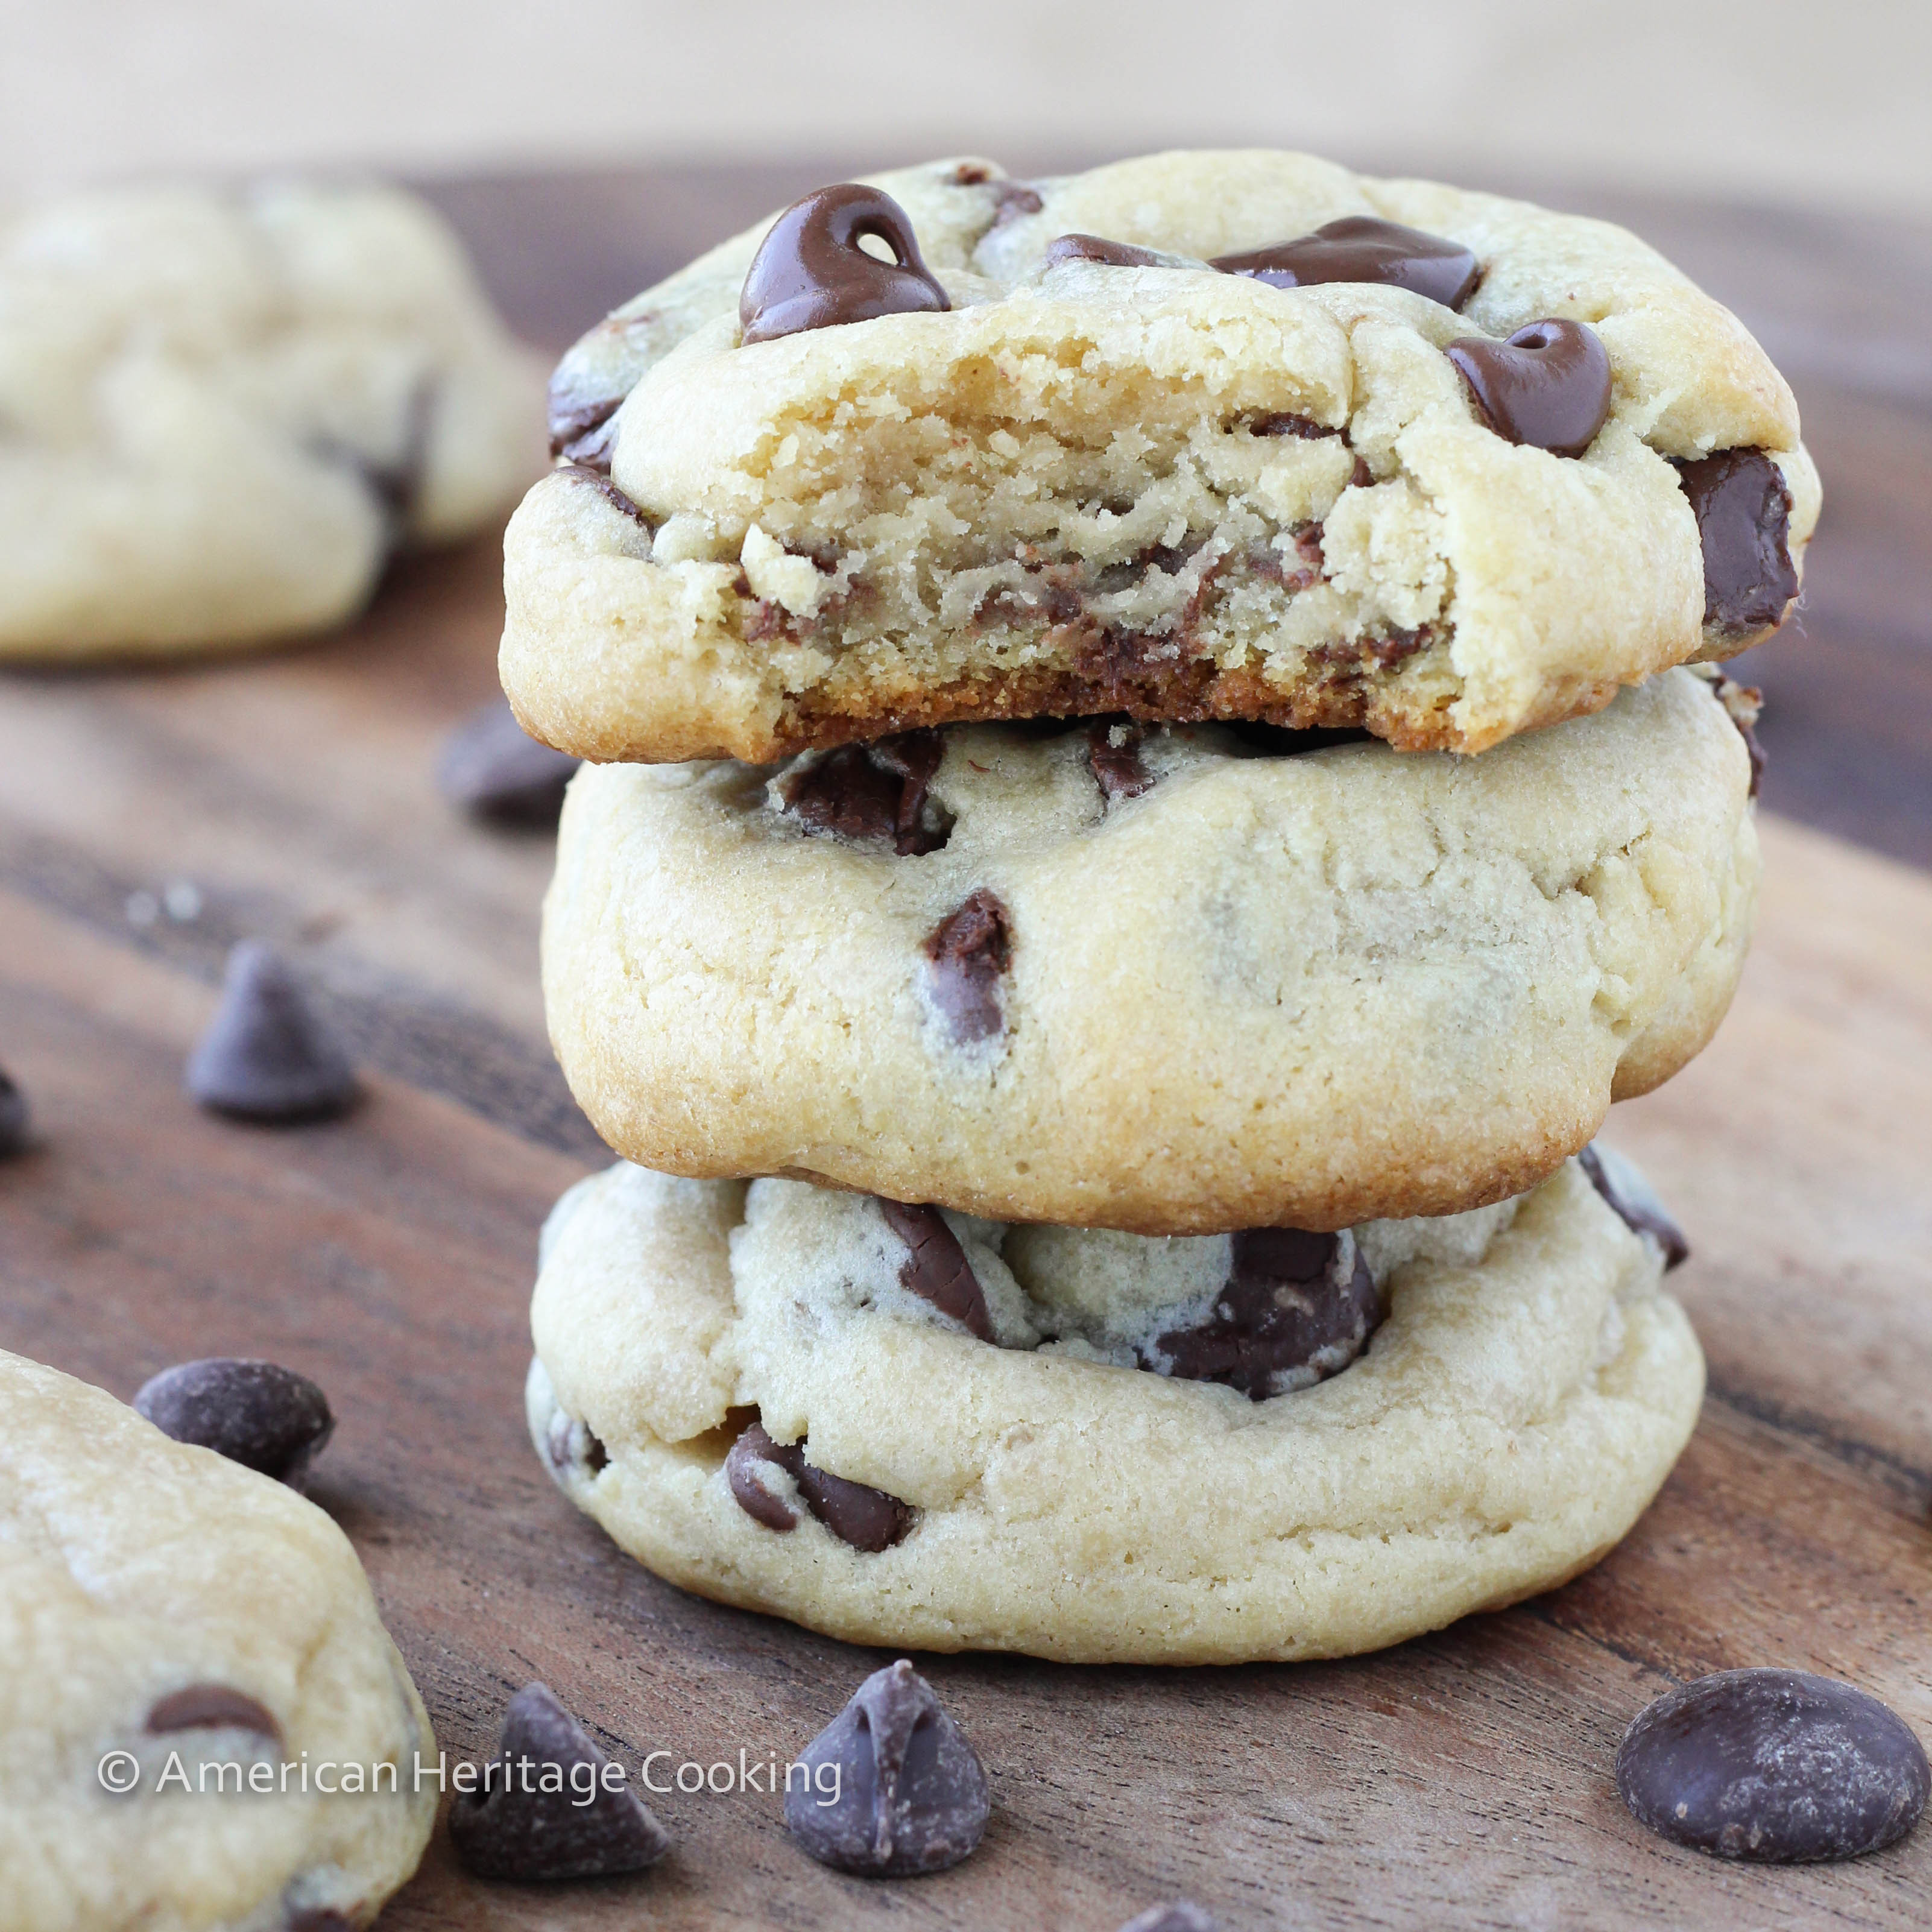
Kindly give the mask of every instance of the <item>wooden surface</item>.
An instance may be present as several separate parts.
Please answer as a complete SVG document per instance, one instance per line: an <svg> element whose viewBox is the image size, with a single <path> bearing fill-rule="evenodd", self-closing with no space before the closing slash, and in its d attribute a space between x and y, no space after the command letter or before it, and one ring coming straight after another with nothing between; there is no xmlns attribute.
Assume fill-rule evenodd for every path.
<svg viewBox="0 0 1932 1932"><path fill-rule="evenodd" d="M542 1676L633 1767L646 1749L706 1762L794 1753L882 1658L680 1594L628 1563L551 1487L524 1436L520 1401L536 1228L556 1192L601 1157L548 1058L535 981L535 917L549 845L471 827L438 800L430 772L441 733L493 688L496 562L489 544L403 565L364 622L308 650L211 670L0 682L0 1058L32 1095L44 1144L0 1170L0 1342L128 1395L158 1366L208 1352L268 1354L321 1380L341 1418L314 1492L353 1538L447 1748L482 1755L509 1692ZM1214 1909L1224 1926L1922 1925L1932 1910L1932 1832L1851 1866L1779 1873L1721 1866L1647 1836L1617 1802L1610 1769L1623 1724L1670 1683L1716 1667L1778 1662L1852 1678L1932 1736L1932 1218L1923 1150L1932 1084L1932 879L1817 832L1768 818L1764 916L1742 994L1718 1042L1664 1092L1617 1111L1610 1136L1649 1165L1693 1234L1696 1258L1674 1278L1708 1350L1712 1390L1690 1451L1631 1538L1593 1573L1537 1601L1371 1658L1328 1666L1192 1672L1075 1670L1002 1658L921 1660L986 1760L997 1808L982 1852L950 1875L883 1888L836 1877L795 1852L763 1794L654 1798L679 1846L642 1880L544 1892L473 1884L438 1840L385 1928L939 1926L1106 1932L1151 1901L1184 1892ZM1827 470L1847 554L1879 556L1876 575L1846 563L1790 652L1844 698L1826 731L1798 706L1798 754L1855 763L1878 806L1846 829L1909 847L1911 790L1932 767L1923 614L1901 543L1928 515L1924 454L1898 427L1911 404L1844 405ZM248 933L279 940L314 974L371 1072L368 1102L341 1123L278 1132L208 1119L181 1097L179 1072L229 943ZM1882 661L1899 682L1874 688L1844 667ZM1894 497L1858 479L1884 473L1919 491ZM584 276L586 315L610 292ZM604 190L584 186L586 233Z"/></svg>

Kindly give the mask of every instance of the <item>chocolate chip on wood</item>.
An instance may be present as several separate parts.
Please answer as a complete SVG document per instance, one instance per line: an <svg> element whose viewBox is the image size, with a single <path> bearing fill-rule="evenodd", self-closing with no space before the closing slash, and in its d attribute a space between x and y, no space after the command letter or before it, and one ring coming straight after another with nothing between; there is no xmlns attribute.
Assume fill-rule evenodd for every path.
<svg viewBox="0 0 1932 1932"><path fill-rule="evenodd" d="M356 1072L345 1048L315 1012L288 964L261 941L247 940L234 947L227 962L220 1004L186 1064L185 1084L192 1098L214 1111L264 1124L286 1124L329 1118L346 1110L358 1091Z"/></svg>
<svg viewBox="0 0 1932 1932"><path fill-rule="evenodd" d="M310 1379L268 1361L237 1358L210 1358L184 1363L162 1371L145 1383L133 1400L135 1409L174 1440L202 1446L298 1490L305 1486L310 1467L333 1432L334 1420L323 1390Z"/></svg>
<svg viewBox="0 0 1932 1932"><path fill-rule="evenodd" d="M1761 1668L1724 1671L1700 1678L1655 1700L1629 1726L1616 1757L1617 1786L1634 1816L1660 1834L1720 1857L1757 1862L1798 1862L1853 1858L1892 1844L1914 1828L1932 1788L1932 1769L1914 1732L1882 1702L1850 1684L1796 1670Z"/></svg>
<svg viewBox="0 0 1932 1932"><path fill-rule="evenodd" d="M437 782L445 796L480 820L510 826L554 828L561 810L565 790L581 761L531 738L518 722L507 701L500 698L478 709L452 731L444 742L437 764Z"/></svg>
<svg viewBox="0 0 1932 1932"><path fill-rule="evenodd" d="M785 1822L801 1848L820 1862L859 1876L900 1878L944 1870L969 1856L981 1840L991 1810L985 1773L972 1747L908 1660L902 1660L868 1678L838 1716L800 1754L809 1776L786 1791ZM826 1804L818 1774L821 1767L836 1768L836 1796Z"/></svg>

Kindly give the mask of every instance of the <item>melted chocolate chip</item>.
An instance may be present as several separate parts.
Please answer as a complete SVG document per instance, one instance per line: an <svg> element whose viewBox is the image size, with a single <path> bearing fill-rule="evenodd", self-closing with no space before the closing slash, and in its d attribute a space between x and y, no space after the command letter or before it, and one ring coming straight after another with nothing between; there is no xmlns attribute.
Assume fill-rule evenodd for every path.
<svg viewBox="0 0 1932 1932"><path fill-rule="evenodd" d="M874 741L868 745L843 746L792 773L780 786L784 809L813 830L855 838L890 837L898 856L921 856L944 848L950 835L950 822L928 809L929 786L944 757L944 740L936 730L922 729Z"/></svg>
<svg viewBox="0 0 1932 1932"><path fill-rule="evenodd" d="M1678 466L1679 480L1696 517L1702 552L1706 590L1705 625L1726 634L1744 635L1778 625L1799 583L1788 548L1791 494L1778 465L1761 449L1738 447Z"/></svg>
<svg viewBox="0 0 1932 1932"><path fill-rule="evenodd" d="M232 1688L218 1684L195 1684L162 1698L150 1709L144 1727L150 1735L164 1735L197 1730L234 1729L257 1734L280 1744L283 1737L282 1728L274 1714L256 1700Z"/></svg>
<svg viewBox="0 0 1932 1932"><path fill-rule="evenodd" d="M1531 323L1501 343L1483 338L1462 338L1450 344L1444 352L1462 377L1488 425L1510 442L1546 449L1560 456L1576 457L1586 451L1608 417L1612 396L1612 374L1607 356L1595 332L1574 322L1551 319Z"/></svg>
<svg viewBox="0 0 1932 1932"><path fill-rule="evenodd" d="M580 760L534 740L524 731L506 699L497 698L470 715L445 739L436 773L444 796L480 820L506 826L554 829L567 786Z"/></svg>
<svg viewBox="0 0 1932 1932"><path fill-rule="evenodd" d="M1050 267L1068 261L1084 261L1107 266L1127 267L1161 266L1162 257L1153 250L1087 234L1072 232L1059 236L1048 245L1044 255L1044 265Z"/></svg>
<svg viewBox="0 0 1932 1932"><path fill-rule="evenodd" d="M26 1097L17 1085L4 1070L0 1070L0 1159L22 1153L28 1145L30 1113Z"/></svg>
<svg viewBox="0 0 1932 1932"><path fill-rule="evenodd" d="M993 1340L993 1330L984 1294L961 1244L936 1206L899 1203L880 1196L880 1206L888 1226L907 1245L909 1252L899 1270L900 1284L984 1342Z"/></svg>
<svg viewBox="0 0 1932 1932"><path fill-rule="evenodd" d="M1582 1149L1578 1161L1598 1193L1633 1232L1654 1242L1662 1253L1666 1273L1688 1259L1690 1252L1688 1240L1634 1162L1594 1142Z"/></svg>
<svg viewBox="0 0 1932 1932"><path fill-rule="evenodd" d="M863 1876L902 1877L943 1870L968 1856L980 1842L990 1814L990 1797L983 1770L971 1747L909 1661L902 1660L868 1678L843 1711L800 1755L808 1775L796 1784L787 1780L785 1822L802 1850L822 1864Z"/></svg>
<svg viewBox="0 0 1932 1932"><path fill-rule="evenodd" d="M1759 796L1766 759L1755 729L1762 710L1763 694L1760 689L1742 685L1720 674L1711 680L1711 689L1744 741L1750 771L1748 796L1754 799Z"/></svg>
<svg viewBox="0 0 1932 1932"><path fill-rule="evenodd" d="M1332 221L1308 235L1250 252L1216 257L1210 266L1224 272L1243 275L1282 288L1336 283L1370 284L1404 288L1453 309L1460 309L1476 287L1480 273L1474 254L1460 244L1377 217L1352 216Z"/></svg>
<svg viewBox="0 0 1932 1932"><path fill-rule="evenodd" d="M946 311L951 305L945 292L922 261L908 217L896 202L876 189L849 183L824 188L796 202L778 218L753 260L740 296L742 340L749 345L800 332L902 313ZM878 239L892 251L894 262L881 262L858 245L863 237Z"/></svg>
<svg viewBox="0 0 1932 1932"><path fill-rule="evenodd" d="M300 1489L304 1486L310 1466L333 1434L334 1419L323 1390L308 1378L268 1361L234 1358L209 1358L177 1365L151 1377L133 1398L134 1409L176 1441L208 1448L241 1465Z"/></svg>
<svg viewBox="0 0 1932 1932"><path fill-rule="evenodd" d="M556 472L578 486L591 488L613 508L646 532L652 532L652 523L641 507L615 484L608 475L594 466L572 463Z"/></svg>
<svg viewBox="0 0 1932 1932"><path fill-rule="evenodd" d="M992 1036L1004 1030L1004 1017L998 995L1000 983L1010 968L1012 948L1009 914L998 897L984 888L975 891L928 936L922 948L928 962L926 980L932 1001L945 1018L956 1040L964 1044Z"/></svg>
<svg viewBox="0 0 1932 1932"><path fill-rule="evenodd" d="M787 1502L766 1489L756 1475L757 1464L772 1464L792 1475L800 1497L816 1519L841 1540L864 1553L876 1553L901 1541L911 1527L914 1514L910 1506L886 1492L833 1474L808 1462L805 1444L778 1444L755 1421L741 1432L725 1460L727 1482L740 1508L765 1527L783 1533L796 1526L796 1516Z"/></svg>
<svg viewBox="0 0 1932 1932"><path fill-rule="evenodd" d="M220 1004L185 1066L185 1085L192 1098L211 1109L266 1125L320 1120L342 1112L354 1101L358 1088L352 1064L335 1036L315 1014L288 965L266 945L252 940L238 944L229 955Z"/></svg>
<svg viewBox="0 0 1932 1932"><path fill-rule="evenodd" d="M1232 1236L1230 1277L1204 1322L1162 1334L1143 1353L1143 1365L1178 1378L1220 1382L1258 1400L1324 1378L1352 1361L1382 1317L1378 1293L1358 1246L1347 1240L1345 1274L1344 1237L1282 1228L1246 1231Z"/></svg>
<svg viewBox="0 0 1932 1932"><path fill-rule="evenodd" d="M1616 1761L1618 1788L1634 1816L1660 1835L1725 1858L1782 1863L1845 1858L1881 1849L1912 1829L1932 1790L1932 1767L1913 1732L1882 1702L1848 1684L1799 1671L1762 1668L1725 1671L1700 1678L1658 1699L1638 1716L1625 1734Z"/></svg>
<svg viewBox="0 0 1932 1932"><path fill-rule="evenodd" d="M1088 727L1088 764L1100 790L1109 802L1138 798L1151 788L1156 780L1142 761L1140 751L1144 734L1138 726L1105 718L1094 721Z"/></svg>
<svg viewBox="0 0 1932 1932"><path fill-rule="evenodd" d="M1152 1908L1138 1915L1119 1928L1119 1932L1218 1932L1215 1922L1202 1909L1189 1901L1184 1900Z"/></svg>
<svg viewBox="0 0 1932 1932"><path fill-rule="evenodd" d="M607 1876L640 1870L662 1858L671 1846L670 1834L626 1784L604 1779L608 1760L544 1684L533 1682L515 1695L507 1707L497 1757L485 1765L479 1789L457 1793L448 1816L451 1842L466 1869L481 1877L529 1882Z"/></svg>

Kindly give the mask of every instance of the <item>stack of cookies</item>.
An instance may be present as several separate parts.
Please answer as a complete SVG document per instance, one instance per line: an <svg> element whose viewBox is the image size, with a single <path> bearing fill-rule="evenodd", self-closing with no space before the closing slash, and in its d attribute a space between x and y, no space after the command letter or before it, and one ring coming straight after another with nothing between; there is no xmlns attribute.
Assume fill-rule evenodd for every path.
<svg viewBox="0 0 1932 1932"><path fill-rule="evenodd" d="M1702 1358L1663 1275L1687 1250L1642 1178L1594 1138L1612 1100L1654 1088L1709 1040L1740 972L1757 882L1750 698L1708 668L1782 620L1819 502L1789 389L1736 319L1622 230L1425 182L1369 180L1298 154L1170 154L1046 182L956 160L820 190L634 300L576 345L552 383L556 469L530 494L508 531L504 682L526 727L589 765L572 786L543 938L549 1021L572 1089L625 1163L571 1191L545 1229L528 1400L533 1436L569 1496L651 1569L687 1588L868 1643L1171 1663L1316 1657L1373 1648L1546 1588L1598 1559L1630 1528L1684 1446L1702 1397Z"/></svg>

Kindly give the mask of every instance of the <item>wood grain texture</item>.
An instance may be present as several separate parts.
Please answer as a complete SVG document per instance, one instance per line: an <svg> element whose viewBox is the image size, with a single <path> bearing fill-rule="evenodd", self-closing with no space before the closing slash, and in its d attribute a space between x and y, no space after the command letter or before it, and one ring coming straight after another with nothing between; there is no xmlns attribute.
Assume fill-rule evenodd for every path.
<svg viewBox="0 0 1932 1932"><path fill-rule="evenodd" d="M550 1060L536 986L536 910L550 862L548 842L474 828L436 796L431 772L442 733L490 692L500 600L493 544L402 565L361 623L306 650L155 676L12 676L0 682L0 1058L34 1101L40 1144L0 1169L0 1342L128 1396L158 1366L214 1352L267 1354L320 1380L341 1418L314 1491L352 1537L448 1749L483 1755L511 1691L541 1676L628 1763L658 1748L702 1763L790 1756L884 1657L681 1595L629 1563L553 1489L525 1438L520 1409L536 1230L555 1195L604 1157ZM1932 1912L1932 1830L1850 1867L1777 1872L1729 1868L1662 1844L1628 1819L1610 1778L1622 1726L1671 1682L1729 1665L1785 1663L1852 1678L1932 1738L1932 1213L1923 1149L1932 1085L1932 880L1816 832L1766 818L1768 880L1759 941L1732 1017L1708 1053L1658 1094L1616 1110L1610 1136L1648 1165L1690 1231L1696 1255L1675 1277L1709 1354L1712 1390L1688 1454L1628 1541L1564 1590L1371 1658L1328 1665L1222 1670L1084 1670L989 1658L921 1660L987 1762L997 1809L982 1852L950 1874L884 1888L825 1873L793 1850L767 1794L654 1797L679 1844L665 1866L637 1880L544 1892L470 1881L440 1835L386 1928L1058 1927L1102 1932L1162 1897L1193 1895L1225 1926L1922 1926ZM298 1130L255 1130L197 1113L179 1083L229 942L252 932L295 952L364 1058L370 1092L346 1120ZM1790 654L1828 667L1854 635L1895 650L1896 685L1844 698L1832 728L1873 777L1862 811L1892 808L1918 758L1932 771L1912 574L1846 568L1834 592L1821 562L1816 595L1842 628ZM1925 475L1900 412L1854 397L1819 446L1856 478L1881 562L1925 515L1880 482Z"/></svg>

